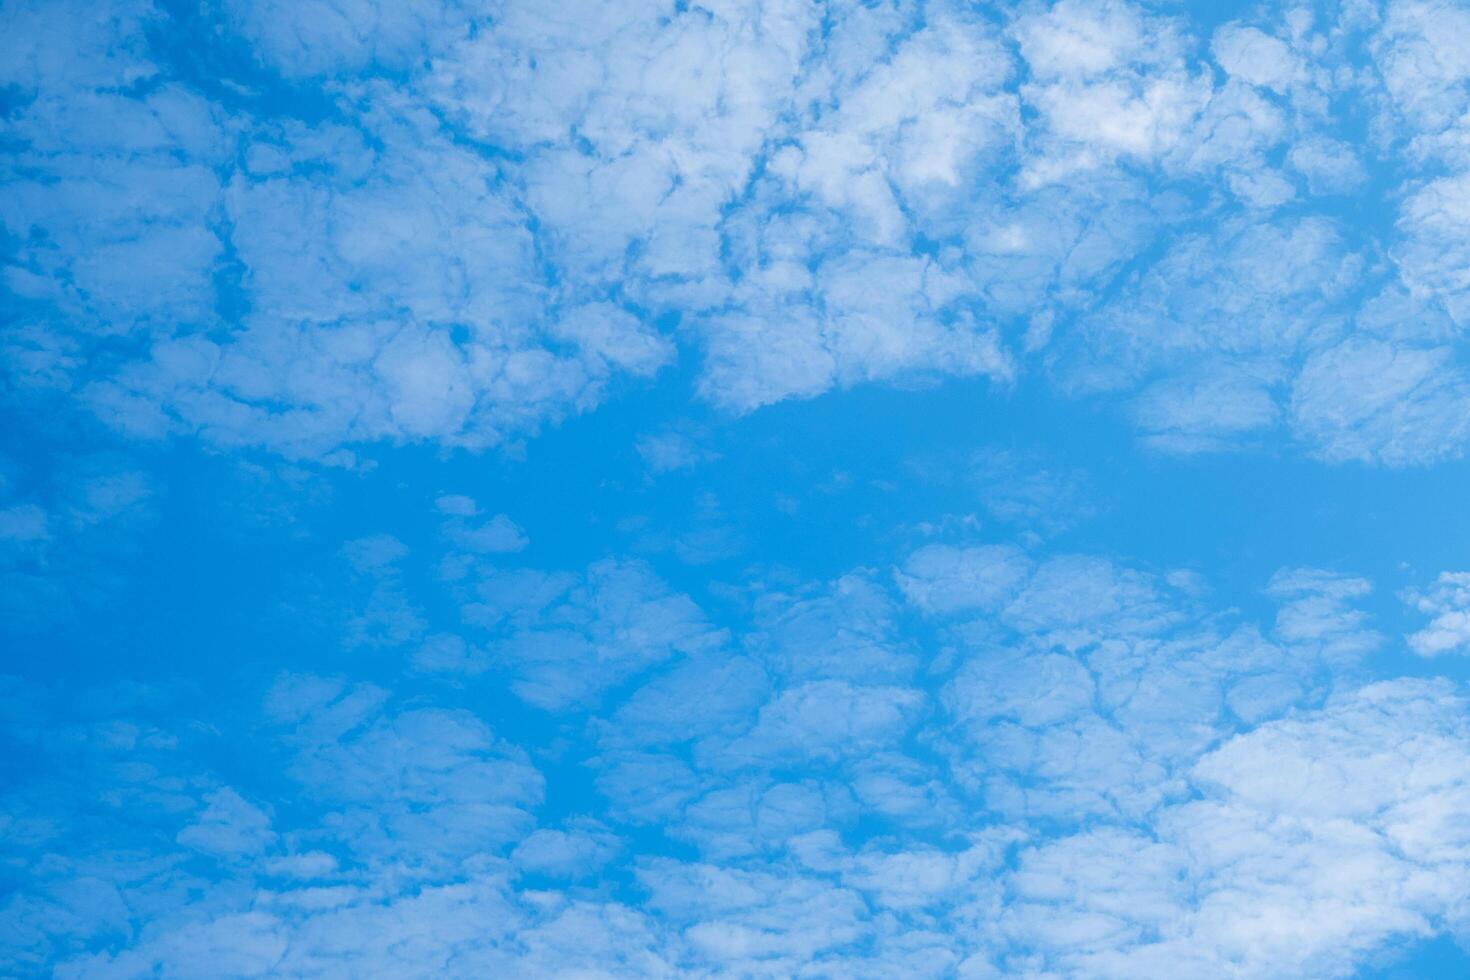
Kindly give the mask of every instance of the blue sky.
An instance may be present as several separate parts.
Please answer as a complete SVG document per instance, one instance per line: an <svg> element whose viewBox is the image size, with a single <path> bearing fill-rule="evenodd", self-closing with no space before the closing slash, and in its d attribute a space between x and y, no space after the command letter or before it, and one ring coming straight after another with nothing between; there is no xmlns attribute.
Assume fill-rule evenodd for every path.
<svg viewBox="0 0 1470 980"><path fill-rule="evenodd" d="M376 3L370 0L0 3L0 974L21 976L1418 977L1470 971L1470 571L1470 358L1470 7L1450 2L1189 5L1173 3Z"/></svg>

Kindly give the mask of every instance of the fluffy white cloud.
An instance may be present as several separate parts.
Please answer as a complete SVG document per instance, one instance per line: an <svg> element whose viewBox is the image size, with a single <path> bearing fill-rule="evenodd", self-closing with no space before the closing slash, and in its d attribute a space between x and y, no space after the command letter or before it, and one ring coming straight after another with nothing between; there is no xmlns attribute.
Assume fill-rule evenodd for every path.
<svg viewBox="0 0 1470 980"><path fill-rule="evenodd" d="M505 514L498 514L478 524L452 519L446 521L443 529L446 537L460 547L475 553L513 553L524 549L530 541L521 528Z"/></svg>
<svg viewBox="0 0 1470 980"><path fill-rule="evenodd" d="M533 832L517 845L511 857L517 867L527 872L561 878L582 878L595 874L616 855L620 845L617 838L595 822L581 821L564 830L545 828Z"/></svg>
<svg viewBox="0 0 1470 980"><path fill-rule="evenodd" d="M897 610L890 595L866 573L851 573L833 581L790 591L763 590L756 600L754 625L745 642L779 677L794 681L834 678L863 681L894 680L910 676L917 662L911 647L897 636Z"/></svg>
<svg viewBox="0 0 1470 980"><path fill-rule="evenodd" d="M1182 964L1202 975L1350 975L1359 957L1394 935L1417 936L1458 915L1458 896L1467 870L1462 830L1445 819L1465 791L1467 747L1464 703L1443 685L1406 681L1373 686L1336 698L1319 711L1267 724L1208 753L1192 770L1205 798L1176 804L1153 815L1147 836L1123 829L1091 831L1026 850L1011 881L1018 902L1005 911L1005 933L1021 955L1032 949L1049 969L1099 976L1168 976Z"/></svg>
<svg viewBox="0 0 1470 980"><path fill-rule="evenodd" d="M858 938L866 912L858 894L817 879L735 870L706 865L656 861L639 870L639 879L650 891L649 905L682 926L692 955L707 963L767 973L777 972Z"/></svg>
<svg viewBox="0 0 1470 980"><path fill-rule="evenodd" d="M706 335L707 367L701 386L703 393L718 404L741 412L790 397L808 397L862 382L929 373L986 376L998 381L1009 381L1015 370L995 327L977 319L960 305L962 284L955 272L926 257L858 251L823 262L810 285L774 303L768 295L754 296L736 312L711 317Z"/></svg>
<svg viewBox="0 0 1470 980"><path fill-rule="evenodd" d="M6 231L29 245L7 267L6 282L17 297L55 309L14 340L12 360L28 384L77 387L108 421L139 435L198 430L227 445L264 445L296 455L324 455L344 442L391 438L493 446L598 401L613 375L649 376L671 357L667 341L609 302L558 301L535 266L528 220L494 165L457 145L400 99L385 98L344 124L262 123L226 114L183 86L166 85L141 100L91 88L98 80L37 75L38 94L8 126L27 154L27 181L7 183L18 197L6 211ZM101 370L84 354L96 334L133 334L151 351ZM326 4L301 15L326 32L319 37L269 20L306 47L337 33L320 23ZM114 44L142 37L137 22L118 18ZM233 177L220 181L243 130L247 148ZM400 36L402 24L381 23L382 36Z"/></svg>
<svg viewBox="0 0 1470 980"><path fill-rule="evenodd" d="M1460 323L1470 316L1470 273L1466 269L1470 254L1470 208L1466 202L1470 187L1470 174L1462 173L1433 180L1416 189L1405 202L1397 224L1404 237L1395 251L1395 257L1410 290L1442 296L1447 307Z"/></svg>
<svg viewBox="0 0 1470 980"><path fill-rule="evenodd" d="M1466 54L1470 33L1470 15L1459 5L1428 0L1396 0L1386 5L1386 14L1372 40L1375 58L1393 107L1417 130L1431 132L1448 126L1463 112L1467 101L1462 82L1470 76L1470 55Z"/></svg>
<svg viewBox="0 0 1470 980"><path fill-rule="evenodd" d="M930 612L948 614L970 610L993 610L1014 595L1030 571L1030 561L1015 548L1004 546L989 546L961 549L946 545L929 545L917 551L909 557L903 569L895 574L898 586L907 600Z"/></svg>
<svg viewBox="0 0 1470 980"><path fill-rule="evenodd" d="M1458 455L1470 427L1470 392L1449 348L1418 348L1368 340L1352 340L1311 356L1294 383L1291 408L1293 428L1316 446L1316 453L1329 460L1382 461L1391 464L1429 463L1448 455Z"/></svg>
<svg viewBox="0 0 1470 980"><path fill-rule="evenodd" d="M5 124L20 148L5 221L18 246L3 275L25 316L6 342L6 362L27 387L69 390L122 430L145 437L197 431L216 443L322 457L348 443L422 440L476 449L507 444L601 401L625 379L648 379L675 357L672 333L700 352L698 392L735 413L862 383L973 375L1009 385L1062 326L1063 388L1141 391L1133 412L1152 445L1173 452L1237 447L1275 430L1298 361L1344 339L1358 254L1311 205L1289 223L1271 216L1288 201L1351 192L1366 176L1334 116L1334 99L1380 108L1379 128L1407 127L1406 168L1434 156L1453 163L1464 105L1457 11L1428 3L1394 2L1375 26L1364 12L1285 14L1271 32L1233 21L1204 43L1188 20L1121 2L1030 6L1000 26L945 4L913 18L898 9L733 1L706 8L504 4L491 13L448 2L402 10L356 0L280 5L221 5L209 17L267 70L320 91L317 110L272 118L176 81L146 31L162 14L141 7L96 20L80 43L87 58L62 58L46 40L49 12L17 5L11 14L14 83L26 96ZM1414 295L1464 318L1454 173L1414 174L1395 232L1378 236ZM1448 411L1438 401L1342 435L1306 406L1291 430L1321 457L1401 464L1429 458L1412 433ZM1367 28L1378 76L1349 69L1349 39ZM1111 275L1136 258L1143 278L1114 290ZM1429 382L1456 384L1448 350ZM1199 214L1218 229L1213 237L1183 230ZM132 337L99 358L99 335ZM134 80L157 77L145 93L122 94ZM1088 339L1074 358L1065 337ZM1465 435L1439 427L1447 446Z"/></svg>
<svg viewBox="0 0 1470 980"><path fill-rule="evenodd" d="M853 686L842 681L814 681L783 691L762 708L752 729L729 745L725 757L733 762L772 763L797 753L817 763L868 754L898 741L923 705L923 695L916 690L893 687Z"/></svg>
<svg viewBox="0 0 1470 980"><path fill-rule="evenodd" d="M1282 604L1274 625L1274 633L1280 641L1305 653L1320 657L1333 666L1346 666L1381 645L1382 637L1369 627L1368 615L1351 604L1366 597L1372 590L1372 584L1364 579L1344 576L1320 569L1299 568L1277 571L1268 584L1266 593Z"/></svg>
<svg viewBox="0 0 1470 980"><path fill-rule="evenodd" d="M256 853L274 841L276 835L271 831L269 815L246 800L233 790L227 787L208 793L205 798L206 805L194 822L179 833L177 839L180 844L216 855L246 855Z"/></svg>
<svg viewBox="0 0 1470 980"><path fill-rule="evenodd" d="M107 856L72 849L72 831L28 824L14 797L3 800L18 845L43 851L24 863L35 884L0 908L5 935L39 935L63 973L195 972L207 961L246 974L417 973L788 974L806 964L846 974L945 976L956 970L1166 977L1183 962L1200 975L1344 975L1385 942L1454 927L1470 853L1456 818L1470 790L1470 712L1452 684L1406 681L1328 691L1332 673L1379 642L1355 608L1368 583L1309 569L1283 571L1268 588L1283 607L1270 636L1151 575L1094 558L1030 556L1011 548L928 545L901 563L897 589L867 572L764 595L735 639L713 633L692 605L633 564L609 563L574 577L509 571L472 579L481 618L534 651L537 634L573 630L594 647L597 666L623 653L651 670L588 725L589 744L536 766L473 713L395 697L377 686L307 675L282 677L267 696L264 737L281 749L292 805L189 777L171 737L130 723L83 727L51 742L84 759L130 761L79 770L133 807L148 799L168 832L140 831L159 861L145 871ZM595 774L594 813L536 827L546 782L587 763ZM351 542L345 556L362 575L390 573L410 556L398 540L383 535ZM897 639L902 598L938 632L934 640ZM590 881L632 868L638 886L626 895ZM921 664L944 678L937 705L916 685ZM449 634L434 634L424 647L469 656ZM438 510L467 519L479 508L447 496ZM174 853L210 862L209 874L180 871ZM1447 577L1433 601L1453 604ZM660 840L700 855L675 858Z"/></svg>
<svg viewBox="0 0 1470 980"><path fill-rule="evenodd" d="M313 0L303 3L250 3L227 0L221 6L228 24L250 43L257 56L288 78L369 70L392 72L411 68L421 61L425 51L447 44L467 31L474 15L459 2L405 5L367 0Z"/></svg>
<svg viewBox="0 0 1470 980"><path fill-rule="evenodd" d="M340 808L328 819L339 838L365 861L411 860L425 864L457 860L513 842L528 832L533 821L528 810L541 802L544 780L521 752L498 739L482 721L468 712L433 708L414 708L388 713L383 710L386 692L367 685L347 685L339 680L305 676L282 678L271 692L266 709L274 723L285 727L296 757L287 770L310 797Z"/></svg>
<svg viewBox="0 0 1470 980"><path fill-rule="evenodd" d="M1134 403L1134 418L1146 434L1145 441L1150 446L1170 452L1188 453L1232 447L1247 437L1273 425L1280 413L1271 391L1275 372L1271 364L1249 364L1201 368L1148 386Z"/></svg>
<svg viewBox="0 0 1470 980"><path fill-rule="evenodd" d="M1317 335L1333 329L1338 298L1357 280L1359 261L1346 246L1340 228L1325 220L1313 218L1272 224L1244 223L1222 227L1207 235L1191 234L1180 237L1131 289L1110 302L1101 316L1088 317L1080 326L1089 346L1074 368L1078 383L1100 387L1125 385L1162 368L1177 368L1211 353L1250 365L1252 361L1278 362ZM1235 413L1226 413L1227 426Z"/></svg>
<svg viewBox="0 0 1470 980"><path fill-rule="evenodd" d="M1253 27L1232 23L1220 28L1212 37L1211 48L1217 62L1230 74L1252 84L1284 94L1301 76L1306 69L1288 44Z"/></svg>
<svg viewBox="0 0 1470 980"><path fill-rule="evenodd" d="M467 619L492 631L486 646L494 662L515 676L512 688L520 698L543 709L558 709L595 703L606 690L661 662L681 654L692 655L717 650L726 640L725 634L708 623L700 609L686 596L669 590L645 564L607 560L590 566L584 578L488 570L476 585L481 600L465 606Z"/></svg>
<svg viewBox="0 0 1470 980"><path fill-rule="evenodd" d="M1447 653L1470 651L1470 573L1443 572L1439 575L1433 586L1424 592L1412 591L1406 593L1405 598L1418 611L1431 617L1430 624L1406 637L1409 647L1420 656L1431 657Z"/></svg>
<svg viewBox="0 0 1470 980"><path fill-rule="evenodd" d="M1192 623L1194 600L1150 576L1098 559L1059 557L1019 571L1020 577L977 619L981 609L969 603L937 606L929 598L952 589L963 596L974 578L967 562L935 562L936 555L981 555L985 549L942 549L930 546L916 552L909 566L931 565L922 591L906 590L924 612L959 623L949 629L960 663L941 693L954 741L948 748L954 780L981 794L990 808L1010 817L1076 821L1082 814L1135 819L1186 792L1183 768L1224 734L1250 726L1319 697L1329 669L1348 668L1380 642L1351 603L1367 594L1368 584L1309 570L1283 573L1273 579L1269 593L1283 603L1272 641L1245 624L1226 631Z"/></svg>

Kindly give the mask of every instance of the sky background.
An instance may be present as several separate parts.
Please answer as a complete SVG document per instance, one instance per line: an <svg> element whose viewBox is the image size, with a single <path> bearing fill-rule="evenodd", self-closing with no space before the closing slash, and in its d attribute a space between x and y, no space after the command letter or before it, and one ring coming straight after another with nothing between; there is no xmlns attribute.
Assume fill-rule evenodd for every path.
<svg viewBox="0 0 1470 980"><path fill-rule="evenodd" d="M1462 3L1190 4L707 3L0 2L0 975L78 977L1442 977L1470 970L1470 520L1470 356L1470 8Z"/></svg>

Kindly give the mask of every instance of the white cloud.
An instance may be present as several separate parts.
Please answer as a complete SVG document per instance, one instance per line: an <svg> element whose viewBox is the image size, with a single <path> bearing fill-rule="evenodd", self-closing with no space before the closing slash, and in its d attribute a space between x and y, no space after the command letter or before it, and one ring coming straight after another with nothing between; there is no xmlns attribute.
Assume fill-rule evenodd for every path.
<svg viewBox="0 0 1470 980"><path fill-rule="evenodd" d="M917 663L912 648L897 636L896 608L889 594L868 575L857 571L830 582L785 592L765 589L755 602L754 627L746 637L746 644L776 675L791 681L828 678L868 681L896 680L909 676Z"/></svg>
<svg viewBox="0 0 1470 980"><path fill-rule="evenodd" d="M1253 85L1264 87L1283 94L1304 75L1306 69L1288 44L1253 27L1232 23L1217 30L1211 42L1211 48L1216 60L1228 73Z"/></svg>
<svg viewBox="0 0 1470 980"><path fill-rule="evenodd" d="M1470 314L1470 274L1467 270L1470 254L1470 205L1466 203L1470 190L1470 173L1460 173L1432 180L1415 189L1403 203L1397 225L1403 236L1393 253L1406 284L1414 293L1439 297L1457 321L1463 323Z"/></svg>
<svg viewBox="0 0 1470 980"><path fill-rule="evenodd" d="M521 839L533 823L528 810L542 801L544 780L520 751L498 739L484 723L467 711L424 708L384 711L385 692L363 685L349 686L338 680L290 675L279 680L266 704L269 717L289 733L284 739L296 751L287 773L301 784L308 797L339 808L328 820L342 840L365 860L389 861L406 858L425 865L456 861Z"/></svg>
<svg viewBox="0 0 1470 980"><path fill-rule="evenodd" d="M561 878L577 879L595 875L617 852L620 845L616 837L594 822L583 821L573 824L568 830L539 829L520 842L510 856L518 868L530 873Z"/></svg>
<svg viewBox="0 0 1470 980"><path fill-rule="evenodd" d="M1002 382L1010 380L1016 370L994 326L977 320L954 302L962 297L962 280L941 263L927 258L856 250L820 264L812 286L819 304L802 294L793 302L768 295L752 295L737 312L711 317L706 330L706 370L701 382L701 393L723 407L742 412L791 397L812 397L835 387L929 373L986 377Z"/></svg>
<svg viewBox="0 0 1470 980"><path fill-rule="evenodd" d="M478 506L473 498L464 495L454 494L446 494L438 497L435 501L436 508L442 513L458 517L472 517L478 513Z"/></svg>
<svg viewBox="0 0 1470 980"><path fill-rule="evenodd" d="M1406 639L1411 650L1422 657L1431 657L1449 653L1470 652L1470 573L1442 572L1433 585L1425 592L1410 591L1405 594L1406 601L1420 612L1433 618L1427 626L1409 635Z"/></svg>
<svg viewBox="0 0 1470 980"><path fill-rule="evenodd" d="M256 54L288 78L369 70L403 71L421 60L426 49L446 44L467 32L472 15L458 2L404 6L372 0L310 0L302 3L290 2L245 3L229 0L221 5L229 25L250 42Z"/></svg>
<svg viewBox="0 0 1470 980"><path fill-rule="evenodd" d="M1150 18L1136 6L1121 1L1095 5L1063 0L1047 9L1019 19L1012 29L1027 63L1038 78L1085 77L1103 74L1134 62L1166 61L1176 54L1179 42L1169 22Z"/></svg>
<svg viewBox="0 0 1470 980"><path fill-rule="evenodd" d="M277 837L270 829L270 816L258 807L247 801L232 789L225 787L205 795L206 805L195 821L178 834L177 839L180 844L211 854L229 857L253 854L270 845Z"/></svg>
<svg viewBox="0 0 1470 980"><path fill-rule="evenodd" d="M841 783L808 781L768 784L766 779L754 778L715 788L689 804L671 835L694 843L707 859L729 862L785 848L795 835L850 821L855 812L851 795Z"/></svg>
<svg viewBox="0 0 1470 980"><path fill-rule="evenodd" d="M1320 217L1278 222L1226 224L1207 235L1184 234L1129 288L1079 325L1086 344L1071 372L1079 385L1110 389L1132 384L1152 371L1187 368L1198 371L1198 359L1213 353L1217 371L1233 360L1240 364L1233 372L1242 382L1252 374L1270 380L1272 361L1278 364L1316 336L1333 329L1338 298L1358 280L1360 262L1348 248L1340 228Z"/></svg>
<svg viewBox="0 0 1470 980"><path fill-rule="evenodd" d="M1182 963L1203 976L1243 971L1262 976L1351 975L1361 957L1394 936L1420 937L1453 912L1466 870L1461 829L1445 822L1445 805L1463 795L1467 749L1464 705L1443 685L1406 680L1342 695L1318 712L1268 724L1207 754L1193 770L1206 798L1174 805L1153 815L1148 835L1125 830L1092 831L1023 851L1012 883L1018 902L1005 911L1005 933L1021 959L1032 950L1047 969L1111 977L1173 976Z"/></svg>
<svg viewBox="0 0 1470 980"><path fill-rule="evenodd" d="M268 976L278 968L290 942L281 922L265 912L248 911L186 924L114 956L100 954L61 964L56 973L62 977L111 976L133 976L161 970L185 975L207 971L245 977Z"/></svg>
<svg viewBox="0 0 1470 980"><path fill-rule="evenodd" d="M1061 654L1028 655L1019 651L995 651L971 661L959 672L946 693L952 712L964 724L985 724L1001 719L1010 719L1025 727L1050 725L1090 712L1096 695L1091 674L1078 660Z"/></svg>
<svg viewBox="0 0 1470 980"><path fill-rule="evenodd" d="M1368 626L1368 615L1348 604L1354 600L1361 600L1371 592L1371 583L1364 579L1344 576L1320 569L1300 568L1279 570L1267 585L1266 593L1282 604L1275 623L1274 633L1283 644L1305 651L1310 651L1336 665L1347 666L1382 644L1382 637Z"/></svg>
<svg viewBox="0 0 1470 980"><path fill-rule="evenodd" d="M606 744L658 745L683 742L711 735L732 735L741 730L769 692L769 682L765 672L752 659L717 654L689 657L670 669L646 681L621 704L606 724L597 726Z"/></svg>
<svg viewBox="0 0 1470 980"><path fill-rule="evenodd" d="M1031 182L1055 180L1067 169L1090 169L1122 156L1151 162L1173 149L1209 102L1212 87L1207 77L1191 75L1182 60L1183 48L1176 23L1150 15L1129 3L1083 4L1065 1L1023 16L1011 26L1031 73L1031 81L1021 87L1022 97L1040 114L1039 130L1055 140L1030 172ZM1052 163L1058 158L1071 159L1059 169Z"/></svg>
<svg viewBox="0 0 1470 980"><path fill-rule="evenodd" d="M817 762L829 762L895 745L924 706L924 697L918 690L887 686L855 686L840 680L815 681L785 690L761 708L752 730L732 741L724 753L733 762L750 764L771 763L798 752L806 759Z"/></svg>
<svg viewBox="0 0 1470 980"><path fill-rule="evenodd" d="M924 547L910 555L901 571L895 573L896 582L907 600L925 610L942 614L969 611L989 611L997 608L1014 595L1030 572L1030 562L1021 552L1011 546L987 546L963 549L937 544Z"/></svg>
<svg viewBox="0 0 1470 980"><path fill-rule="evenodd" d="M1297 361L1337 341L1353 300L1354 250L1320 217L1270 223L1304 179L1312 195L1351 193L1365 175L1328 109L1336 97L1383 103L1381 144L1412 162L1452 151L1465 107L1457 12L1427 3L1392 3L1370 40L1380 77L1348 69L1347 36L1373 19L1349 11L1339 25L1299 12L1280 18L1279 37L1237 22L1218 28L1209 45L1225 76L1212 75L1188 21L1122 2L1029 7L1002 26L948 7L910 24L899 10L857 8L818 14L799 3L741 3L664 11L603 3L554 10L512 2L488 16L453 3L403 12L363 0L324 0L290 7L222 5L209 16L272 72L322 86L326 121L254 117L171 80L125 95L131 82L159 74L144 31L156 14L128 8L78 39L89 65L69 64L47 42L47 12L15 7L15 85L38 95L8 117L22 150L5 225L20 245L3 278L29 314L7 341L7 362L28 387L68 390L120 430L144 438L197 432L213 443L322 458L351 443L422 441L479 449L515 443L673 362L675 335L700 351L699 394L735 413L864 383L963 375L1009 384L1051 337L1087 339L1060 373L1065 389L1143 390L1134 407L1153 446L1183 452L1253 443L1280 415L1269 386L1288 382ZM1463 320L1454 196L1460 173L1413 174L1396 236L1378 236L1416 296L1440 299ZM1398 464L1426 454L1409 447L1414 419L1389 418L1361 450L1307 419L1297 430L1321 456ZM1233 410L1214 425L1188 396L1215 386ZM1109 276L1152 246L1166 252L1114 291ZM1221 230L1215 237L1163 232L1198 215ZM1209 381L1176 370L1202 359L1218 368ZM99 359L99 335L134 337Z"/></svg>
<svg viewBox="0 0 1470 980"><path fill-rule="evenodd" d="M1145 389L1134 404L1134 417L1145 433L1145 444L1168 452L1189 453L1230 447L1244 435L1267 429L1276 421L1279 411L1270 389L1271 371L1269 366L1244 365L1211 370L1207 368L1158 382Z"/></svg>
<svg viewBox="0 0 1470 980"><path fill-rule="evenodd" d="M1291 407L1293 429L1328 461L1379 461L1392 465L1424 464L1463 452L1463 442L1470 429L1470 387L1455 366L1450 348L1423 348L1366 340L1351 340L1309 358L1294 383Z"/></svg>
<svg viewBox="0 0 1470 980"><path fill-rule="evenodd" d="M346 620L344 642L350 647L394 647L420 639L427 627L423 610L411 600L403 582L401 563L409 554L409 549L400 541L390 535L382 534L352 540L343 544L342 555L357 574L357 582L368 592Z"/></svg>
<svg viewBox="0 0 1470 980"><path fill-rule="evenodd" d="M1043 634L1059 645L1074 647L1088 644L1111 631L1123 634L1155 631L1178 616L1159 601L1153 582L1143 574L1116 566L1104 559L1081 556L1064 556L1049 560L1038 567L1028 583L1004 609L1001 619L1019 630Z"/></svg>
<svg viewBox="0 0 1470 980"><path fill-rule="evenodd" d="M1467 101L1462 83L1470 74L1470 15L1458 5L1427 0L1397 0L1387 5L1386 15L1372 40L1372 49L1393 107L1416 129L1433 131L1444 127L1463 112Z"/></svg>
<svg viewBox="0 0 1470 980"><path fill-rule="evenodd" d="M525 701L549 711L594 704L605 691L650 667L680 654L693 655L719 649L727 636L709 624L700 609L687 596L670 591L643 563L606 561L593 564L581 580L564 577L552 581L532 574L530 578L518 573L489 573L481 585L482 593L507 601L506 611L514 613L511 622L500 625L487 604L471 604L466 614L496 630L486 646L494 661L515 676L511 689Z"/></svg>
<svg viewBox="0 0 1470 980"><path fill-rule="evenodd" d="M651 891L649 905L685 927L685 936L695 956L710 964L735 969L781 972L826 950L855 941L861 934L861 923L866 916L862 900L852 892L817 879L736 870L698 864L685 865L663 860L650 862L639 870L639 881Z"/></svg>
<svg viewBox="0 0 1470 980"><path fill-rule="evenodd" d="M1339 141L1324 137L1297 142L1288 155L1291 165L1306 177L1314 194L1347 194L1359 189L1367 178L1366 172L1351 147Z"/></svg>
<svg viewBox="0 0 1470 980"><path fill-rule="evenodd" d="M482 650L472 647L459 635L441 633L428 636L411 655L411 663L418 669L425 672L470 675L482 673L490 667L489 656Z"/></svg>
<svg viewBox="0 0 1470 980"><path fill-rule="evenodd" d="M479 447L497 445L597 403L613 375L650 376L672 356L668 342L627 313L605 303L561 302L535 267L533 234L512 190L484 157L457 146L403 98L385 98L362 112L344 110L342 124L263 123L232 115L181 85L164 85L139 98L120 95L100 79L61 77L22 110L13 130L27 153L26 179L7 184L18 197L6 211L6 229L27 245L5 274L10 287L60 314L34 323L13 350L28 384L85 388L86 402L123 432L150 437L196 431L225 446L261 445L296 456L325 456L347 441L427 439ZM435 32L463 30L465 16L429 17L318 4L297 9L298 18L249 19L256 41L290 73L308 49L327 61L299 66L308 72L333 67L337 41L346 67L394 63ZM124 358L78 359L71 351L96 345L93 336L133 333L143 342ZM145 48L136 18L110 20L118 47ZM251 150L231 178L232 140L247 132ZM147 72L124 61L115 67L135 78Z"/></svg>
<svg viewBox="0 0 1470 980"><path fill-rule="evenodd" d="M651 473L658 474L692 468L704 462L718 458L719 454L705 448L683 433L670 430L641 436L634 445Z"/></svg>
<svg viewBox="0 0 1470 980"><path fill-rule="evenodd" d="M866 572L773 595L751 610L749 638L679 653L589 727L591 758L562 748L549 773L591 764L599 819L572 817L537 829L544 777L475 715L330 677L284 676L267 697L265 736L282 746L296 802L271 814L233 790L211 790L198 801L177 778L169 834L144 831L157 866L41 858L49 884L0 909L5 929L40 922L72 974L188 972L209 956L243 974L360 972L661 975L695 972L786 975L810 966L845 974L945 976L959 968L1138 977L1239 972L1265 976L1345 975L1386 942L1452 927L1470 868L1470 845L1457 818L1470 794L1470 713L1453 684L1418 681L1340 688L1324 701L1325 669L1373 638L1351 604L1366 597L1367 582L1300 568L1277 575L1268 590L1285 605L1272 643L1234 613L1204 610L1151 576L1095 559L1041 558L1016 562L1017 581L998 591L975 584L975 568L1001 551L925 548L903 567L925 573L914 602L953 653L937 706L915 687L844 679L836 650L893 644L895 592ZM495 600L507 627L533 633L563 623L616 648L646 626L647 579L615 563L574 578L510 576ZM172 775L158 737L133 724L86 730L87 753L152 765L139 786L155 793ZM380 537L348 549L367 574L404 560L404 546ZM218 855L216 880L179 869L180 847ZM637 878L636 906L620 905L605 883L630 867ZM627 824L648 824L699 858L676 858ZM853 628L827 652L798 653L845 622ZM125 768L90 769L79 786L115 785ZM900 669L872 659L874 678L917 672L917 656ZM62 885L79 880L94 898L83 904ZM47 729L47 745L82 745Z"/></svg>
<svg viewBox="0 0 1470 980"><path fill-rule="evenodd" d="M506 514L499 514L477 525L452 517L445 522L443 529L445 536L456 545L469 551L484 554L501 554L521 551L529 544L529 540L522 529Z"/></svg>
<svg viewBox="0 0 1470 980"><path fill-rule="evenodd" d="M181 20L147 6L7 5L0 13L0 73L9 161L3 187L6 389L88 407L122 432L333 461L355 443L507 447L681 361L677 388L735 414L849 387L960 378L1116 399L1149 446L1173 453L1265 446L1284 436L1325 462L1424 465L1461 453L1470 423L1459 323L1467 317L1466 16L1455 5L1404 0L1329 16L1294 10L1202 35L1189 18L1123 2L1032 4L998 19L948 5L502 3L492 9L315 0L209 7L199 49L174 58ZM449 493L435 499L442 595L420 595L414 550L387 533L345 544L351 591L332 615L365 671L410 665L406 698L344 679L287 675L270 692L260 768L291 787L214 777L192 741L240 722L223 709L167 732L135 718L84 724L4 681L6 741L66 763L0 800L14 887L0 904L3 971L70 974L447 975L1347 975L1392 940L1464 930L1470 729L1459 689L1434 681L1355 686L1384 640L1370 627L1367 581L1311 569L1285 569L1267 585L1274 624L1213 606L1197 580L1084 556L944 540L815 582L753 561L733 584L614 557L573 572L505 566L530 538L497 504ZM6 610L27 605L90 535L149 510L154 485L133 469L80 467L64 493L0 490ZM1092 505L1086 482L1022 454L965 461L957 485L988 515L1057 533ZM1426 657L1470 646L1470 580L1451 572L1405 598L1429 619L1408 648ZM655 474L714 459L703 430L639 418L636 450ZM732 555L736 535L713 519L666 545L687 564ZM1397 217L1379 224L1348 213L1371 174L1372 187L1399 186ZM124 715L128 699L106 690L91 701ZM534 757L502 737L538 738Z"/></svg>

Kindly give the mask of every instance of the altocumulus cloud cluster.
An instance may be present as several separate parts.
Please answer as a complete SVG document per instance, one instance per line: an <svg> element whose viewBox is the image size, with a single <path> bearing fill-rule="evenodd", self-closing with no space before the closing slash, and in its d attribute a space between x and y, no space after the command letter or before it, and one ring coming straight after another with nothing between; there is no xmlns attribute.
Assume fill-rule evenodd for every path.
<svg viewBox="0 0 1470 980"><path fill-rule="evenodd" d="M1223 3L478 0L0 0L0 974L72 977L1437 977L1470 971L1470 643L1470 350L1470 7L1460 0Z"/></svg>

